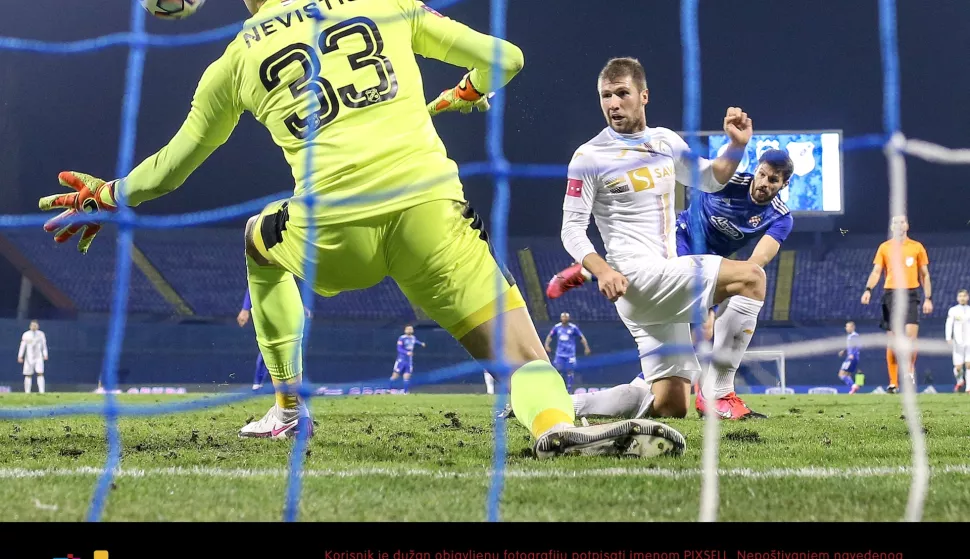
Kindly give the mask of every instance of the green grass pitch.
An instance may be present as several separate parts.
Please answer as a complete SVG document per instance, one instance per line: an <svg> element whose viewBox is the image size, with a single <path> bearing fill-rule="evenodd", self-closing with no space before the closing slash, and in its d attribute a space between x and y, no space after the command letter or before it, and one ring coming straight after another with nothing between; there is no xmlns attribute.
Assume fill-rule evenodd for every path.
<svg viewBox="0 0 970 559"><path fill-rule="evenodd" d="M307 450L299 519L309 521L483 521L494 446L492 410L494 396L414 394L316 398L311 403L318 429ZM903 518L911 481L912 447L899 395L749 396L749 405L770 415L768 420L720 423L719 521L896 521ZM123 443L122 470L109 494L103 519L107 521L280 521L284 504L291 441L238 439L236 432L251 418L259 418L272 404L272 396L262 396L245 402L193 412L119 420ZM514 420L507 423L507 475L500 518L507 521L694 521L699 515L703 421L694 414L686 419L668 422L687 436L688 448L684 456L645 459L571 457L540 462L531 457L528 431ZM0 421L0 501L0 521L83 521L107 450L103 419L97 415ZM964 521L970 516L970 435L966 394L919 395L918 399L932 470L923 520ZM101 396L81 394L34 394L2 394L0 408L101 402ZM200 396L120 395L120 402L149 405Z"/></svg>

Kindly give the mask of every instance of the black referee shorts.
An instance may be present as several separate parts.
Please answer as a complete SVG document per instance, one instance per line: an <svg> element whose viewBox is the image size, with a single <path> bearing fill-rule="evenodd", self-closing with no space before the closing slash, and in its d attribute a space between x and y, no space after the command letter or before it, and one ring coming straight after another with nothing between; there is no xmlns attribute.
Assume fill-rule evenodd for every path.
<svg viewBox="0 0 970 559"><path fill-rule="evenodd" d="M880 325L882 329L888 331L892 329L892 323L893 309L896 304L902 304L906 300L907 307L904 319L904 324L919 324L920 304L920 300L918 288L912 288L901 294L894 290L886 290L882 297L882 319Z"/></svg>

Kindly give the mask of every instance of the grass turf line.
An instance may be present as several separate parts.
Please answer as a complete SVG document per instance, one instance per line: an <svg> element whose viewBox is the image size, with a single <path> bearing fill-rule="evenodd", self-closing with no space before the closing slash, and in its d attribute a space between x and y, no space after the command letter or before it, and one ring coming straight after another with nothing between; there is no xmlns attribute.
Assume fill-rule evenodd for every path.
<svg viewBox="0 0 970 559"><path fill-rule="evenodd" d="M492 396L428 394L313 398L316 435L309 443L300 520L361 520L483 521L492 447ZM900 520L909 489L910 444L899 395L749 396L749 405L770 415L768 421L722 422L720 461L720 520ZM251 418L259 418L274 401L268 396L203 411L119 420L123 441L122 471L108 499L104 520L219 521L281 519L290 444L282 441L240 440L235 432ZM688 449L683 457L643 460L575 457L539 462L531 458L528 432L518 422L508 422L508 478L501 511L504 520L696 520L698 515L702 421L694 413L688 419L668 421L688 438ZM103 420L96 416L0 421L0 434L7 439L0 449L0 497L6 502L0 520L82 521L107 449ZM970 442L965 426L963 394L919 395L933 473L924 519L962 522L970 512ZM101 402L95 394L13 394L0 396L0 407L17 407ZM120 395L119 400L130 405L164 403L196 396Z"/></svg>

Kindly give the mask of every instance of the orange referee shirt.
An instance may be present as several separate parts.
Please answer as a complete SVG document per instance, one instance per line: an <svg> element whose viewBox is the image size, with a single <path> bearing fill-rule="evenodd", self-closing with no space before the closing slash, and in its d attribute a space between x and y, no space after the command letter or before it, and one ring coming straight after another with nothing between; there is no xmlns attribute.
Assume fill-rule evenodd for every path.
<svg viewBox="0 0 970 559"><path fill-rule="evenodd" d="M919 268L929 264L927 252L922 244L907 237L901 244L903 265L901 278L897 278L893 264L894 253L900 249L900 242L894 239L887 240L879 246L873 263L882 267L886 272L886 277L883 289L889 290L901 287L911 289L919 287Z"/></svg>

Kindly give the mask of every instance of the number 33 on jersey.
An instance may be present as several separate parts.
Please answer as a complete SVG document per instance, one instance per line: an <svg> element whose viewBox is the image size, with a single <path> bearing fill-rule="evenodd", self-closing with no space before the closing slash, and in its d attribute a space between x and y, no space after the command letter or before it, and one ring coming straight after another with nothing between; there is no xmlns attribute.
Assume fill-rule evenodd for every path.
<svg viewBox="0 0 970 559"><path fill-rule="evenodd" d="M291 166L297 196L312 194L325 196L313 206L313 216L302 215L303 208L290 208L290 219L299 224L314 218L318 225L356 220L414 205L416 199L449 197L463 199L456 165L448 157L428 115L423 85L415 55L441 59L447 54L457 36L468 32L467 26L440 15L416 0L268 0L202 76L185 129L202 145L217 147L226 141L243 112L249 112L266 127ZM327 202L355 196L368 196L370 201L336 205ZM427 177L440 179L432 185Z"/></svg>

